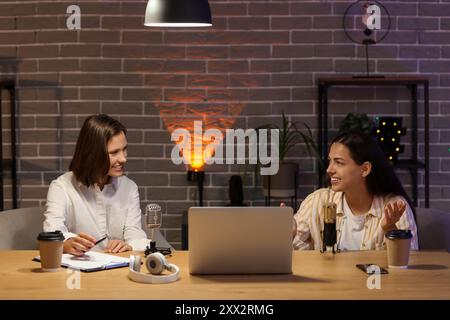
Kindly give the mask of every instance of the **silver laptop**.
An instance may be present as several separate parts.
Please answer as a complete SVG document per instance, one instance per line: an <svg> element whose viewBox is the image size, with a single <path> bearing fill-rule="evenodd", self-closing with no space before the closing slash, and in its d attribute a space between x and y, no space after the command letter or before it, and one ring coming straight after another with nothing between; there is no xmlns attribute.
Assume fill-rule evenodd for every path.
<svg viewBox="0 0 450 320"><path fill-rule="evenodd" d="M292 208L284 207L191 207L188 212L189 238L189 270L191 274L281 274L292 273L292 235L293 213Z"/></svg>

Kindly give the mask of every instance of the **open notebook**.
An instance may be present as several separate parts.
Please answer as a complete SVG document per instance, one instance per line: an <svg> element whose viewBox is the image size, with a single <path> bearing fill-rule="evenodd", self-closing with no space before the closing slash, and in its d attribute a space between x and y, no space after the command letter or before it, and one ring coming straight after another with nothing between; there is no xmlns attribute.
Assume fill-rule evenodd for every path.
<svg viewBox="0 0 450 320"><path fill-rule="evenodd" d="M84 254L83 256L77 257L70 254L63 254L62 257L61 266L69 268L79 270L85 272L91 272L104 270L123 267L127 267L129 264L129 258L125 258L99 252L89 251ZM32 259L35 261L41 261L39 256Z"/></svg>

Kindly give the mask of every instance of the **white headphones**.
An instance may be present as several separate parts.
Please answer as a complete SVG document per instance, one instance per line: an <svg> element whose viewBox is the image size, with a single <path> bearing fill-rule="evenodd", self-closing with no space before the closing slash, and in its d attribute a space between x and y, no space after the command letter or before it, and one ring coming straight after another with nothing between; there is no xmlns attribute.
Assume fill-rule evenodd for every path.
<svg viewBox="0 0 450 320"><path fill-rule="evenodd" d="M179 276L179 269L176 265L167 263L164 255L158 252L156 252L149 255L146 259L145 263L146 267L151 274L142 273L140 272L141 266L141 256L135 255L130 256L129 272L128 277L132 280L136 282L147 283L168 283L173 282L178 280ZM167 275L160 275L164 270L168 270L172 272L171 274Z"/></svg>

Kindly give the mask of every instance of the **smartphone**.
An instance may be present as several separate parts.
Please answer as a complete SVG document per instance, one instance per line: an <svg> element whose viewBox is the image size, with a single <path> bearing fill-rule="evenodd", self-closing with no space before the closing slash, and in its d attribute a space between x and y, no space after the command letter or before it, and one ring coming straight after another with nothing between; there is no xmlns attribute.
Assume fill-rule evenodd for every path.
<svg viewBox="0 0 450 320"><path fill-rule="evenodd" d="M385 269L376 264L372 264L368 263L370 264L357 264L356 267L363 271L367 274L372 274L379 270L380 274L388 274L388 271Z"/></svg>

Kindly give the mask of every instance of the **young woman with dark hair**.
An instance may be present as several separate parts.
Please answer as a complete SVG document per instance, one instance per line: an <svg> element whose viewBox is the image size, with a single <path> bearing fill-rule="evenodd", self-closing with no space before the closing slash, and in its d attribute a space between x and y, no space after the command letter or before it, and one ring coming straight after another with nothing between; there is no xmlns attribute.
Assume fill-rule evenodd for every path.
<svg viewBox="0 0 450 320"><path fill-rule="evenodd" d="M124 175L124 166L127 161L127 149L126 128L118 121L104 114L88 116L82 127L76 145L75 152L69 167L70 171L60 176L50 184L47 199L44 225L44 231L50 231L61 230L65 237L64 252L79 256L93 248L115 253L133 250L144 250L149 242L141 226L141 211L137 185ZM108 240L95 245L96 240L102 239L105 235Z"/></svg>
<svg viewBox="0 0 450 320"><path fill-rule="evenodd" d="M321 232L323 224L322 207L332 202L336 207L337 246L341 250L371 250L384 248L385 244L384 234L390 230L399 229L410 229L413 235L411 248L418 250L417 230L410 201L393 169L378 144L369 136L356 132L347 132L336 137L331 144L329 154L329 164L327 171L330 181L331 187L317 190L308 196L303 202L294 217L293 244L295 249L314 249L319 250L322 246Z"/></svg>

